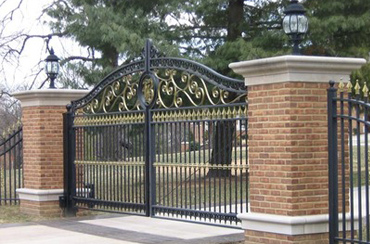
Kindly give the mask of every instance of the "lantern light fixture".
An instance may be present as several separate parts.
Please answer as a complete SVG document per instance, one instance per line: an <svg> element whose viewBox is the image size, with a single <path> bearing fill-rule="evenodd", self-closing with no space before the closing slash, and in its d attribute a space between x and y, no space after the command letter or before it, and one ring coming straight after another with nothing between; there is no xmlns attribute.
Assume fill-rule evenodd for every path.
<svg viewBox="0 0 370 244"><path fill-rule="evenodd" d="M307 33L308 29L308 20L306 16L305 15L306 10L304 8L298 1L299 0L291 0L290 4L287 7L284 12L285 16L282 23L284 31L291 39L293 43L293 54L296 55L300 55L301 53L300 52L299 45L302 40L302 37Z"/></svg>
<svg viewBox="0 0 370 244"><path fill-rule="evenodd" d="M54 82L57 77L59 73L59 67L60 69L59 63L59 59L54 53L53 47L52 49L51 47L49 54L45 60L46 64L45 65L45 71L47 75L50 80L50 84L49 89L56 89L55 84Z"/></svg>

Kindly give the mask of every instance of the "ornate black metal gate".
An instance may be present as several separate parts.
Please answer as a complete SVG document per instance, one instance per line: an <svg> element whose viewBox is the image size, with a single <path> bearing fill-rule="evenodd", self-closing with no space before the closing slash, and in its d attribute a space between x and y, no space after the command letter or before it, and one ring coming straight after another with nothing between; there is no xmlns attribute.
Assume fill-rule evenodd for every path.
<svg viewBox="0 0 370 244"><path fill-rule="evenodd" d="M369 164L369 138L370 116L369 90L365 84L362 90L359 83L354 87L349 82L346 90L343 83L339 83L339 97L336 89L332 80L328 92L328 122L329 176L329 215L330 243L370 243L370 187Z"/></svg>
<svg viewBox="0 0 370 244"><path fill-rule="evenodd" d="M148 40L142 57L118 69L108 76L87 95L82 99L72 102L65 116L66 152L65 160L67 209L73 212L76 207L94 210L130 213L161 217L177 218L223 224L234 224L238 222L236 215L248 209L247 123L246 89L243 81L227 78L198 63L184 59L162 57Z"/></svg>

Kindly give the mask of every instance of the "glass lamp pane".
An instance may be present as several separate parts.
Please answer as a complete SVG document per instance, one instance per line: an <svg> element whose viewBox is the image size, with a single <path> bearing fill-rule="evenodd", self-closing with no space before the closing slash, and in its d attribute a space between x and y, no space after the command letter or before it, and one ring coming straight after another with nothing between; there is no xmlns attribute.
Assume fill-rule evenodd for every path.
<svg viewBox="0 0 370 244"><path fill-rule="evenodd" d="M291 15L290 22L290 29L292 33L298 33L298 16L296 15Z"/></svg>
<svg viewBox="0 0 370 244"><path fill-rule="evenodd" d="M50 66L52 66L51 62L46 62L45 66L45 70L46 74L50 74L52 69L52 67Z"/></svg>
<svg viewBox="0 0 370 244"><path fill-rule="evenodd" d="M307 32L308 28L308 22L307 17L303 15L299 15L298 18L298 33L303 34L305 34Z"/></svg>
<svg viewBox="0 0 370 244"><path fill-rule="evenodd" d="M288 15L284 17L283 22L283 29L286 34L290 34L291 32L289 24L290 20L290 16Z"/></svg>
<svg viewBox="0 0 370 244"><path fill-rule="evenodd" d="M59 63L57 62L52 62L52 73L57 74L58 74L59 70Z"/></svg>

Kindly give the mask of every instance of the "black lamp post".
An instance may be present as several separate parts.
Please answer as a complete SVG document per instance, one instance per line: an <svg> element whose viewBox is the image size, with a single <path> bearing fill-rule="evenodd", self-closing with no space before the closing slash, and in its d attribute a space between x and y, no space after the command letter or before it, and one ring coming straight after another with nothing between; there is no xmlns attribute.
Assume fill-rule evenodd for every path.
<svg viewBox="0 0 370 244"><path fill-rule="evenodd" d="M290 4L289 4L284 12L286 14L283 20L283 27L284 31L291 39L294 45L293 48L293 54L296 55L300 55L300 52L299 45L302 39L302 36L307 33L308 27L308 20L306 16L305 15L306 10L304 8L299 2L298 4L298 0L291 0Z"/></svg>
<svg viewBox="0 0 370 244"><path fill-rule="evenodd" d="M50 80L50 84L49 89L54 89L56 88L54 82L59 72L59 59L54 53L53 47L52 49L51 47L50 53L45 60L46 64L45 66L45 70L47 75Z"/></svg>

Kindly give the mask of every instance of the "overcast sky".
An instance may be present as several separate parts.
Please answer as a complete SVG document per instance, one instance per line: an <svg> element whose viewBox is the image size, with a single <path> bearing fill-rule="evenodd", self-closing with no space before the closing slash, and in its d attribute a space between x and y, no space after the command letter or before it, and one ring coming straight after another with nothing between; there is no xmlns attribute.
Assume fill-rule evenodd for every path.
<svg viewBox="0 0 370 244"><path fill-rule="evenodd" d="M5 63L4 70L0 75L0 85L10 91L24 90L26 83L28 88L34 79L34 74L44 67L44 63L39 61L43 60L48 56L45 43L42 39L39 38L28 41L19 61L14 59L12 63ZM23 0L23 2L20 9L15 12L13 19L10 24L6 26L4 35L9 35L15 32L21 31L28 34L49 34L51 32L47 24L42 23L48 21L47 15L39 19L43 9L50 4L53 0ZM54 48L55 54L61 58L71 55L78 55L83 51L76 45L72 41L53 37L49 45ZM7 4L0 8L0 15L1 19L13 8L18 4L19 0L7 0ZM46 74L42 71L38 77L36 82L32 89L37 89L40 85L42 81L46 79ZM12 47L16 47L14 43Z"/></svg>

